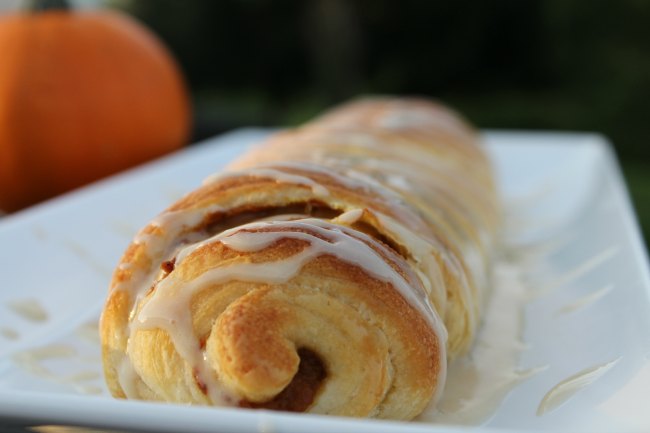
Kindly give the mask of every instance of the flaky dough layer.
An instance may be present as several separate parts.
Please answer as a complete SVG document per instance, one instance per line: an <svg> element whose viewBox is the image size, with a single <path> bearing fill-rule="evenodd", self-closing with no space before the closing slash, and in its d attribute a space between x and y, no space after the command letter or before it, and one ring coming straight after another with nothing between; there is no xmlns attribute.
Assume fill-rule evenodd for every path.
<svg viewBox="0 0 650 433"><path fill-rule="evenodd" d="M499 209L490 166L472 130L454 113L440 105L422 100L384 98L355 102L331 112L298 129L278 133L160 214L137 234L115 270L100 326L106 380L115 397L409 420L436 401L443 389L447 360L465 352L472 343L489 279L490 255L499 221Z"/></svg>

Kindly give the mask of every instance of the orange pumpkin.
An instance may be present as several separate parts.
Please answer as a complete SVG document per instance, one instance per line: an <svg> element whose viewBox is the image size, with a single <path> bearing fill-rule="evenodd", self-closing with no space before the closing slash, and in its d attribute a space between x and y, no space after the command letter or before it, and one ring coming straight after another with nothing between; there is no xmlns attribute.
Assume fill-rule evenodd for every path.
<svg viewBox="0 0 650 433"><path fill-rule="evenodd" d="M65 8L65 1L36 2L40 9L0 17L0 209L10 212L177 149L187 142L190 126L190 106L186 89L180 72L169 53L153 34L132 19L120 13L105 11L73 11Z"/></svg>

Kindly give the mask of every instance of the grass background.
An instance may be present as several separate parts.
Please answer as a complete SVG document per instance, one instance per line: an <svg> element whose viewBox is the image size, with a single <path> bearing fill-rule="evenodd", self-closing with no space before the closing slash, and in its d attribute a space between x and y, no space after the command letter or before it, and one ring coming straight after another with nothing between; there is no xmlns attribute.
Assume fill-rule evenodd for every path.
<svg viewBox="0 0 650 433"><path fill-rule="evenodd" d="M251 125L292 125L307 119L327 107L360 94L375 93L430 95L455 107L480 128L539 129L600 132L609 138L615 146L647 240L650 234L650 2L643 0L526 0L432 2L416 0L183 0L107 0L105 5L127 11L145 23L161 37L179 61L191 90L194 104L194 140L200 139L237 127Z"/></svg>

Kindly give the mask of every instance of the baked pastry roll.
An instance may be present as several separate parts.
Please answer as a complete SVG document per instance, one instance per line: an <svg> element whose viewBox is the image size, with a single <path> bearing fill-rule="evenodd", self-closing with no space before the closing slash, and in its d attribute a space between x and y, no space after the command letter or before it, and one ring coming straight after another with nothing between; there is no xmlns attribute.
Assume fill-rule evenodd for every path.
<svg viewBox="0 0 650 433"><path fill-rule="evenodd" d="M278 133L161 213L137 234L115 270L100 326L106 381L115 397L395 419L412 419L437 400L444 388L447 361L469 349L479 322L482 302L489 284L490 255L499 221L499 210L489 161L478 145L475 133L452 111L426 100L384 98L352 102L296 129Z"/></svg>

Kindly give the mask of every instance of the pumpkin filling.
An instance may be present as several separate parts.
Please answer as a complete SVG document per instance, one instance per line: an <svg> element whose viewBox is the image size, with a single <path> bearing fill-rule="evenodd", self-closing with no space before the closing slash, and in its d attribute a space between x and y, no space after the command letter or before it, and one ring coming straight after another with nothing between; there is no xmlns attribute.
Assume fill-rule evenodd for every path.
<svg viewBox="0 0 650 433"><path fill-rule="evenodd" d="M300 360L298 370L290 383L285 389L272 399L266 402L258 403L243 400L239 402L239 406L244 408L265 409L277 410L295 412L304 412L311 406L323 383L327 376L327 372L321 359L316 353L309 349L305 348L299 348L298 353Z"/></svg>
<svg viewBox="0 0 650 433"><path fill-rule="evenodd" d="M275 207L271 207L241 208L233 209L226 213L217 213L210 215L204 225L204 230L210 235L220 233L231 228L274 216L291 215L303 215L315 218L330 219L336 218L344 212L340 210L334 209L319 201L308 201L310 202L296 203L285 206ZM403 258L408 259L408 255L403 248L369 224L364 222L356 222L351 227L373 238L392 250Z"/></svg>
<svg viewBox="0 0 650 433"><path fill-rule="evenodd" d="M233 209L225 213L216 213L209 216L204 228L208 234L215 234L220 233L228 229L273 216L290 215L307 215L316 218L331 219L341 214L342 212L331 208L323 203L318 201L310 201L308 202L291 204L286 206L274 207L259 207L239 208Z"/></svg>

